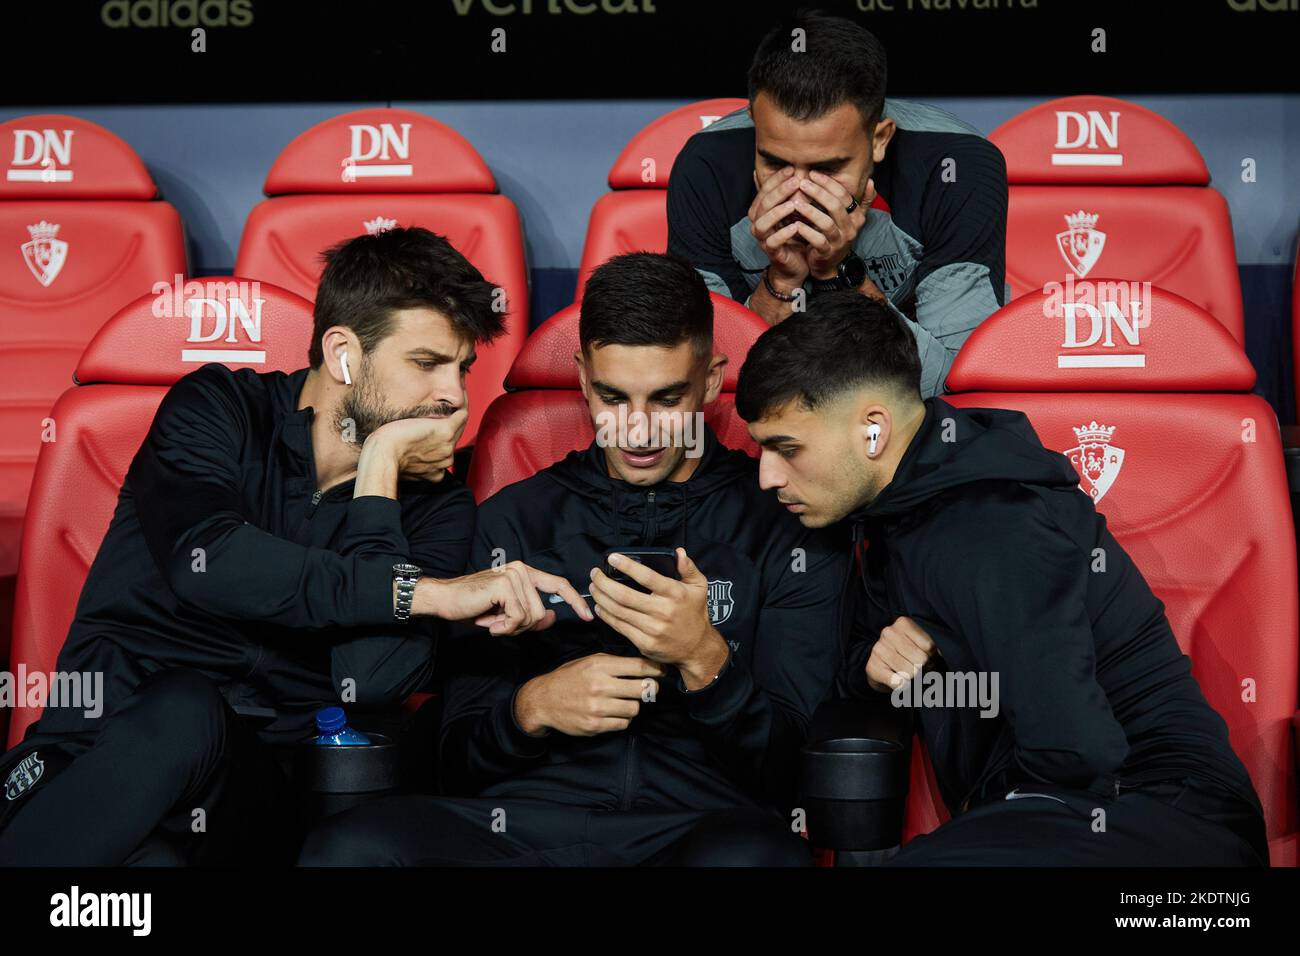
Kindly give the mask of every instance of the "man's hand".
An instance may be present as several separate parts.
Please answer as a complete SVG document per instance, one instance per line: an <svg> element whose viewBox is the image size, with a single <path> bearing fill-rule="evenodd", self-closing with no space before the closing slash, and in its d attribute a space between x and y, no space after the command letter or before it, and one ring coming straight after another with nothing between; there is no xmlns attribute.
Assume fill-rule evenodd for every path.
<svg viewBox="0 0 1300 956"><path fill-rule="evenodd" d="M781 293L789 294L802 285L810 270L803 249L791 242L798 233L798 223L782 223L796 212L795 198L798 191L798 180L792 167L787 167L769 176L760 185L755 174L755 182L758 192L749 209L748 215L751 222L751 232L769 258L768 278Z"/></svg>
<svg viewBox="0 0 1300 956"><path fill-rule="evenodd" d="M562 577L537 570L518 560L504 565L454 579L421 578L417 583L412 609L412 615L427 615L455 621L473 620L476 625L487 628L492 636L509 636L526 631L548 629L556 619L555 612L544 608L539 591L560 595L584 621L593 621L591 610L570 583Z"/></svg>
<svg viewBox="0 0 1300 956"><path fill-rule="evenodd" d="M710 623L707 603L709 582L687 555L683 548L677 548L678 581L657 573L638 561L622 555L610 555L610 564L650 591L645 594L611 579L598 568L592 570L590 591L599 617L631 642L650 660L677 666L687 689L696 689L707 685L721 669L729 654L726 642Z"/></svg>
<svg viewBox="0 0 1300 956"><path fill-rule="evenodd" d="M515 720L527 734L538 736L550 729L571 736L591 736L602 733L625 730L639 711L641 703L654 700L658 693L658 679L666 673L663 666L647 659L599 653L567 662L548 673L532 679L521 687L515 697Z"/></svg>
<svg viewBox="0 0 1300 956"><path fill-rule="evenodd" d="M887 692L914 678L937 652L929 635L912 619L902 615L893 624L881 630L880 639L875 643L865 669L868 684L872 689L882 692Z"/></svg>
<svg viewBox="0 0 1300 956"><path fill-rule="evenodd" d="M817 279L832 279L837 273L838 267L852 249L855 239L865 224L868 210L875 197L874 181L869 179L863 198L851 214L847 210L855 198L833 177L814 170L801 180L798 192L793 200L797 213L806 218L811 225L799 223L799 235L808 242L806 257L810 274Z"/></svg>
<svg viewBox="0 0 1300 956"><path fill-rule="evenodd" d="M441 481L452 465L456 446L467 424L468 410L462 407L450 416L438 418L409 418L392 421L375 430L364 442L358 462L355 497L367 493L384 494L378 486L392 479L393 489L389 497L395 496L396 477L421 478L435 483ZM363 484L372 490L362 491Z"/></svg>

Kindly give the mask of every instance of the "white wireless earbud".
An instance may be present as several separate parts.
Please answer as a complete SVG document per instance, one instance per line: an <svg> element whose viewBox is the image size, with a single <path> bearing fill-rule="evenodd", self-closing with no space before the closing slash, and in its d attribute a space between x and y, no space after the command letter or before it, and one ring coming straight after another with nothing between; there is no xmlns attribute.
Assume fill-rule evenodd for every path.
<svg viewBox="0 0 1300 956"><path fill-rule="evenodd" d="M871 424L867 430L867 435L869 439L869 454L875 454L881 430L881 427L877 424Z"/></svg>
<svg viewBox="0 0 1300 956"><path fill-rule="evenodd" d="M341 354L340 361L345 385L346 384L351 386L352 382L348 365L347 353L345 349Z"/></svg>

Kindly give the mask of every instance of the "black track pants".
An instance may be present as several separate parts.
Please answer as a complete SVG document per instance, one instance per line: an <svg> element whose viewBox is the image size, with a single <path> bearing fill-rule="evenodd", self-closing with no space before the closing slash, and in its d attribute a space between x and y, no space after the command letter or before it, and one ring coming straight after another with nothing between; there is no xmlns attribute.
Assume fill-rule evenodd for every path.
<svg viewBox="0 0 1300 956"><path fill-rule="evenodd" d="M377 801L327 819L308 838L298 862L305 866L573 866L672 865L695 866L809 866L812 859L806 843L777 815L760 810L690 811L595 810L542 799L515 797L446 798L422 796L403 796Z"/></svg>
<svg viewBox="0 0 1300 956"><path fill-rule="evenodd" d="M1257 811L1226 792L1190 780L1144 786L1113 799L1102 799L1085 791L1040 786L1016 788L1011 797L986 802L907 844L891 861L892 866L1265 866L1268 860L1263 820Z"/></svg>
<svg viewBox="0 0 1300 956"><path fill-rule="evenodd" d="M283 857L283 836L292 800L272 749L239 722L211 681L194 671L174 670L155 674L140 685L128 703L95 733L50 735L34 733L0 759L0 783L12 782L0 800L0 865L88 866L129 864L156 865L271 862Z"/></svg>

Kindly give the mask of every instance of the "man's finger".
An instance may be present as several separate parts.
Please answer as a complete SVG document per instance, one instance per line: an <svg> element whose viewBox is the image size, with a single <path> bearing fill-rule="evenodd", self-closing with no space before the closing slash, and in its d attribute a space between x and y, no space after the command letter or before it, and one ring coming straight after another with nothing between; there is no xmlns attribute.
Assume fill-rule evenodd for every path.
<svg viewBox="0 0 1300 956"><path fill-rule="evenodd" d="M535 588L544 592L558 595L569 604L582 620L589 621L594 619L589 607L577 590L564 577L548 573L525 565L531 585Z"/></svg>
<svg viewBox="0 0 1300 956"><path fill-rule="evenodd" d="M610 556L610 565L625 574L641 585L650 589L652 593L658 594L667 590L673 579L658 573L642 562L634 558L630 558L625 555L615 554ZM631 606L636 606L635 602L629 600L621 602Z"/></svg>
<svg viewBox="0 0 1300 956"><path fill-rule="evenodd" d="M902 656L898 654L891 648L878 641L871 655L892 674L898 674L904 679L909 680L913 678L916 672L913 665ZM881 682L893 684L891 680L887 679Z"/></svg>
<svg viewBox="0 0 1300 956"><path fill-rule="evenodd" d="M526 590L515 567L507 563L499 569L500 577L505 580L513 594L519 610L519 616L516 626L516 630L525 630L533 621L532 608L528 601Z"/></svg>
<svg viewBox="0 0 1300 956"><path fill-rule="evenodd" d="M590 589L593 599L600 603L601 600L628 608L632 608L649 613L653 607L654 596L645 594L614 580L599 569L593 569Z"/></svg>
<svg viewBox="0 0 1300 956"><path fill-rule="evenodd" d="M634 630L648 638L657 627L660 622L659 618L653 614L642 612L613 601L602 595L597 600L597 605L601 610L602 615L617 618L621 625ZM593 587L593 597L595 592Z"/></svg>
<svg viewBox="0 0 1300 956"><path fill-rule="evenodd" d="M828 233L839 228L835 219L828 213L819 208L807 199L796 199L794 204L797 210L805 216L813 226L824 233Z"/></svg>
<svg viewBox="0 0 1300 956"><path fill-rule="evenodd" d="M536 625L540 623L548 612L543 604L540 592L533 586L526 566L521 566L516 569L516 576L528 607L530 616L529 629L537 629Z"/></svg>
<svg viewBox="0 0 1300 956"><path fill-rule="evenodd" d="M783 219L796 211L796 206L793 200L787 200L762 213L753 222L754 232L760 235L772 229Z"/></svg>
<svg viewBox="0 0 1300 956"><path fill-rule="evenodd" d="M602 654L602 665L607 673L613 676L623 678L661 677L666 675L666 667L645 657Z"/></svg>
<svg viewBox="0 0 1300 956"><path fill-rule="evenodd" d="M927 633L912 619L904 616L897 619L894 623L894 627L899 630L916 646L929 655L934 649L934 643Z"/></svg>
<svg viewBox="0 0 1300 956"><path fill-rule="evenodd" d="M626 678L610 676L605 686L605 691L611 698L623 700L635 700L639 701L646 696L646 690L652 688L652 696L658 696L658 682L652 677L634 677Z"/></svg>
<svg viewBox="0 0 1300 956"><path fill-rule="evenodd" d="M853 197L845 187L834 178L818 171L812 170L804 181L804 190L819 200L829 211L836 208L845 209L852 203Z"/></svg>
<svg viewBox="0 0 1300 956"><path fill-rule="evenodd" d="M599 597L597 601L596 616L635 645L638 649L643 651L651 642L650 638L626 619L627 611L604 597Z"/></svg>
<svg viewBox="0 0 1300 956"><path fill-rule="evenodd" d="M556 612L549 610L545 610L537 621L527 629L531 631L539 631L548 629L554 625L557 619Z"/></svg>
<svg viewBox="0 0 1300 956"><path fill-rule="evenodd" d="M699 584L708 582L682 546L676 549L678 561L678 571L680 580L684 583Z"/></svg>
<svg viewBox="0 0 1300 956"><path fill-rule="evenodd" d="M763 245L767 248L769 252L774 252L789 242L797 232L802 223L794 222L770 234L767 239L763 241Z"/></svg>
<svg viewBox="0 0 1300 956"><path fill-rule="evenodd" d="M796 230L808 243L812 247L820 251L825 251L830 248L830 243L826 236L809 225L803 222L797 222L793 224Z"/></svg>

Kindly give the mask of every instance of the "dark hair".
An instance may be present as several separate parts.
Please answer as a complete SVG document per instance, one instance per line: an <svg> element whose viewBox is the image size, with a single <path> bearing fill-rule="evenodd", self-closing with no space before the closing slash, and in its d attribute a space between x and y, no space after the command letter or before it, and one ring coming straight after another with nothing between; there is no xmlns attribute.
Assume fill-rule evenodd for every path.
<svg viewBox="0 0 1300 956"><path fill-rule="evenodd" d="M611 258L596 269L586 283L580 308L579 337L584 353L592 346L616 345L673 347L690 339L697 356L711 355L713 343L713 308L708 289L700 273L685 260L673 255L647 252L634 252Z"/></svg>
<svg viewBox="0 0 1300 956"><path fill-rule="evenodd" d="M394 310L427 306L445 315L455 329L479 342L489 342L503 332L505 313L493 310L494 286L443 237L421 227L396 228L372 235L363 235L341 242L323 253L325 264L314 305L314 330L308 358L312 369L323 364L322 337L326 329L338 324L355 331L364 352L369 352L390 333Z"/></svg>
<svg viewBox="0 0 1300 956"><path fill-rule="evenodd" d="M885 49L871 32L851 20L821 13L800 11L771 30L759 44L748 72L748 94L751 104L760 92L767 94L784 114L799 122L817 119L847 101L856 106L869 128L879 121L884 107L887 67ZM804 29L805 49L801 52L792 51L792 31L797 28Z"/></svg>
<svg viewBox="0 0 1300 956"><path fill-rule="evenodd" d="M901 399L919 402L921 366L915 338L902 319L887 306L856 291L848 290L821 294L811 301L807 311L795 313L757 338L739 374L735 407L742 420L753 422L795 399L810 411L852 389L870 387L891 389Z"/></svg>

